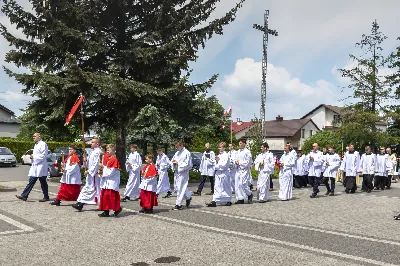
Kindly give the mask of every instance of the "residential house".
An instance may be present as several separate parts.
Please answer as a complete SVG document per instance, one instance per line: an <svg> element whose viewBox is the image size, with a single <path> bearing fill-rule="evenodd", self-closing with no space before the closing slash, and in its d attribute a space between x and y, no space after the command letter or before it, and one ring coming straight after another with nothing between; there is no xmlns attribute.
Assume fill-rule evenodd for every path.
<svg viewBox="0 0 400 266"><path fill-rule="evenodd" d="M322 130L336 130L338 129L338 125L333 125L333 121L336 119L340 118L341 111L343 110L343 107L334 106L325 104L320 104L315 108L302 117L300 118L303 119L312 119L317 126ZM387 123L383 122L377 122L376 124L376 128L382 131L386 131L387 127Z"/></svg>
<svg viewBox="0 0 400 266"><path fill-rule="evenodd" d="M246 133L254 126L255 122L252 121L248 122L243 122L239 120L235 121L237 122L232 122L231 126L232 132L235 136L235 137L238 141L240 138L246 137Z"/></svg>
<svg viewBox="0 0 400 266"><path fill-rule="evenodd" d="M15 138L19 133L19 127L21 123L16 117L14 112L13 112L4 106L4 105L0 104L0 137L8 137Z"/></svg>

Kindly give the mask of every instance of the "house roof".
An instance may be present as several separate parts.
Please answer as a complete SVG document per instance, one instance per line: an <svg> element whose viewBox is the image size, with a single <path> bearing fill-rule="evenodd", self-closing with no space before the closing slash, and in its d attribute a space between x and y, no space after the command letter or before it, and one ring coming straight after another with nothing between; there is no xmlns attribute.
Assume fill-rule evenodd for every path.
<svg viewBox="0 0 400 266"><path fill-rule="evenodd" d="M15 115L15 113L9 109L4 106L5 105L0 104L0 109L1 109L7 112L11 115Z"/></svg>
<svg viewBox="0 0 400 266"><path fill-rule="evenodd" d="M324 107L332 111L337 114L340 114L340 112L343 107L334 106L325 104L321 104L319 105L308 113L302 117L300 118L302 119L306 118L309 115L313 113L318 109L321 107Z"/></svg>
<svg viewBox="0 0 400 266"><path fill-rule="evenodd" d="M278 120L265 121L264 124L264 136L269 137L289 137L293 136L305 125L309 122L311 121L318 130L320 130L316 124L311 119L307 118L309 119L296 119L277 121Z"/></svg>
<svg viewBox="0 0 400 266"><path fill-rule="evenodd" d="M251 121L249 122L232 122L231 128L233 133L235 134L241 132L241 131L246 129L252 126L256 122Z"/></svg>

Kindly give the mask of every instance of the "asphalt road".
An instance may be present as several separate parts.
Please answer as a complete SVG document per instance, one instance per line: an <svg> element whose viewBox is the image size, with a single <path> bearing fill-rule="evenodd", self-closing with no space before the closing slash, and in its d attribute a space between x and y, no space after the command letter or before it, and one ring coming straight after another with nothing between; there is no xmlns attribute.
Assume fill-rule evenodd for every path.
<svg viewBox="0 0 400 266"><path fill-rule="evenodd" d="M400 183L394 183L392 189L368 194L357 193L352 195L343 193L343 186L337 183L337 196L309 199L310 189L294 189L294 201L282 202L277 200L277 190L272 191L272 201L264 204L255 203L228 207L206 208L205 203L211 201L211 196L193 197L192 207L179 211L170 210L175 204L175 197L167 199L160 198L154 215L138 214L139 203L134 201L123 203L124 210L118 218L99 218L95 206L86 206L83 212L78 212L70 207L71 203L67 202L58 207L36 201L43 196L37 184L27 203L16 200L14 194L20 193L26 182L0 182L17 188L19 192L0 192L0 260L10 265L159 265L155 261L168 257L172 260L178 260L168 265L400 265L400 221L393 221L393 215L400 210ZM51 195L55 196L58 190L59 183L49 183ZM12 170L24 172L22 167ZM322 196L326 189L320 187ZM208 184L203 192L209 192ZM196 184L192 184L191 190L195 189ZM277 181L273 184L277 187Z"/></svg>
<svg viewBox="0 0 400 266"><path fill-rule="evenodd" d="M5 181L21 181L28 180L29 165L25 165L17 164L16 167L6 166L0 166L0 182Z"/></svg>

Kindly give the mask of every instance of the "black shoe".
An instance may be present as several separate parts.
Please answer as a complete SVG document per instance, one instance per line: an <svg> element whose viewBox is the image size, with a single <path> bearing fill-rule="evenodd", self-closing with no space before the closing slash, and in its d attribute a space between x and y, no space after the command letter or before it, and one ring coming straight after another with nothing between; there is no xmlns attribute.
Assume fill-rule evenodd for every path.
<svg viewBox="0 0 400 266"><path fill-rule="evenodd" d="M41 202L46 202L51 200L48 198L44 198L38 201Z"/></svg>
<svg viewBox="0 0 400 266"><path fill-rule="evenodd" d="M253 194L252 194L248 196L248 203L251 204L253 199Z"/></svg>
<svg viewBox="0 0 400 266"><path fill-rule="evenodd" d="M169 191L168 191L166 196L162 197L164 198L168 198L171 197L172 193Z"/></svg>
<svg viewBox="0 0 400 266"><path fill-rule="evenodd" d="M253 190L253 185L251 185L249 186L250 190Z"/></svg>
<svg viewBox="0 0 400 266"><path fill-rule="evenodd" d="M263 201L258 201L258 203L266 203L268 201L265 201L261 200Z"/></svg>
<svg viewBox="0 0 400 266"><path fill-rule="evenodd" d="M239 200L234 203L236 204L244 204L244 200Z"/></svg>
<svg viewBox="0 0 400 266"><path fill-rule="evenodd" d="M72 205L73 208L79 210L77 211L82 211L83 207L83 204L82 204L78 202L78 203Z"/></svg>
<svg viewBox="0 0 400 266"><path fill-rule="evenodd" d="M140 213L145 213L146 209L142 208L139 212Z"/></svg>
<svg viewBox="0 0 400 266"><path fill-rule="evenodd" d="M172 210L181 210L184 208L181 206L176 205L173 209L172 207Z"/></svg>
<svg viewBox="0 0 400 266"><path fill-rule="evenodd" d="M186 201L186 207L189 207L191 203L192 198L191 198L187 200Z"/></svg>
<svg viewBox="0 0 400 266"><path fill-rule="evenodd" d="M100 217L110 217L109 212L104 211L103 213L97 215Z"/></svg>
<svg viewBox="0 0 400 266"><path fill-rule="evenodd" d="M153 209L146 209L145 212L145 214L153 214Z"/></svg>
<svg viewBox="0 0 400 266"><path fill-rule="evenodd" d="M330 191L327 191L325 194L325 196L328 196L330 193Z"/></svg>
<svg viewBox="0 0 400 266"><path fill-rule="evenodd" d="M345 189L345 193L349 194L351 192L347 189Z"/></svg>
<svg viewBox="0 0 400 266"><path fill-rule="evenodd" d="M310 195L310 198L316 198L318 196L314 195Z"/></svg>
<svg viewBox="0 0 400 266"><path fill-rule="evenodd" d="M212 202L205 205L208 207L217 207L217 206L215 201L210 201Z"/></svg>
<svg viewBox="0 0 400 266"><path fill-rule="evenodd" d="M365 192L370 193L371 193L371 190L369 189Z"/></svg>
<svg viewBox="0 0 400 266"><path fill-rule="evenodd" d="M57 200L56 200L52 202L51 201L50 205L60 206L61 201Z"/></svg>
<svg viewBox="0 0 400 266"><path fill-rule="evenodd" d="M116 217L121 213L122 209L122 206L119 210L114 212L113 216Z"/></svg>
<svg viewBox="0 0 400 266"><path fill-rule="evenodd" d="M125 197L121 199L121 202L126 202L131 199L129 197Z"/></svg>
<svg viewBox="0 0 400 266"><path fill-rule="evenodd" d="M400 220L400 214L396 215L398 216L394 216L394 220Z"/></svg>
<svg viewBox="0 0 400 266"><path fill-rule="evenodd" d="M224 205L227 206L232 206L232 202L228 202Z"/></svg>
<svg viewBox="0 0 400 266"><path fill-rule="evenodd" d="M204 195L213 195L215 193L213 192L209 192L211 193L207 193Z"/></svg>
<svg viewBox="0 0 400 266"><path fill-rule="evenodd" d="M329 196L334 196L334 192L331 192L330 191Z"/></svg>
<svg viewBox="0 0 400 266"><path fill-rule="evenodd" d="M201 192L196 192L198 191L192 193L194 194L192 195L197 196L201 196Z"/></svg>

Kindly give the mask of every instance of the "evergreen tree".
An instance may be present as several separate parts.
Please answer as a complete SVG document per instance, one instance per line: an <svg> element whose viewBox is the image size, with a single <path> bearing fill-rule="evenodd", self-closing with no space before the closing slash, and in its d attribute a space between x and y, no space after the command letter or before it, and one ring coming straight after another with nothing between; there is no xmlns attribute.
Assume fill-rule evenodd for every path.
<svg viewBox="0 0 400 266"><path fill-rule="evenodd" d="M389 76L388 81L389 79L390 84L394 90L394 95L393 99L392 110L394 114L393 120L391 121L389 129L389 132L395 136L400 137L400 106L399 102L400 98L400 46L398 46L395 52L391 54L391 64L388 66L396 71L393 74ZM396 40L400 41L400 37Z"/></svg>
<svg viewBox="0 0 400 266"><path fill-rule="evenodd" d="M352 69L339 69L343 77L348 78L351 83L346 87L352 90L352 96L349 97L351 101L348 106L341 111L340 120L341 125L340 129L341 135L346 135L346 139L351 139L347 136L350 132L360 134L358 141L360 143L379 143L379 139L382 139L378 135L376 124L377 122L386 121L391 115L388 111L388 100L391 95L391 89L388 85L386 77L379 74L379 68L385 67L388 62L388 57L383 55L382 43L387 38L380 30L376 20L372 23L372 27L370 35L363 34L360 42L355 45L361 49L361 56L350 55L350 59L358 64Z"/></svg>
<svg viewBox="0 0 400 266"><path fill-rule="evenodd" d="M196 60L198 49L215 34L223 34L223 26L233 21L238 10L244 1L242 0L222 18L216 19L204 26L200 25L209 18L219 0L202 1L170 0L135 1L121 0L89 1L57 0L46 1L40 0L30 0L34 12L30 13L24 10L13 0L3 0L1 11L25 34L26 40L12 35L5 26L0 24L0 32L14 49L7 53L6 62L13 63L17 66L26 68L32 73L20 74L5 68L6 73L25 87L23 92L39 98L28 107L45 117L45 121L49 126L62 125L69 110L80 93L84 94L88 102L85 106L85 122L87 127L95 125L106 130L111 129L116 130L117 155L120 161L125 161L126 124L137 117L141 109L148 105L156 106L181 126L204 123L205 118L196 108L197 96L205 92L215 83L217 76L215 75L202 84L188 84L190 75L189 62Z"/></svg>

